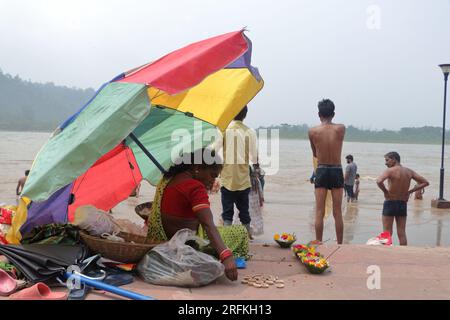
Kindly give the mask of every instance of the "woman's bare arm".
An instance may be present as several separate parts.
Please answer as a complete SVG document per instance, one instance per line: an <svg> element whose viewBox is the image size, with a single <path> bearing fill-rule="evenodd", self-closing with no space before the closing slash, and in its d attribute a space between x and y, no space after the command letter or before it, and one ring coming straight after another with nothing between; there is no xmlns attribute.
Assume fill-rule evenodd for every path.
<svg viewBox="0 0 450 320"><path fill-rule="evenodd" d="M202 226L207 234L212 246L217 252L219 256L223 250L227 249L214 223L213 218L212 212L209 208L205 208L198 211L197 216ZM228 279L233 280L231 281L237 280L238 275L236 266L232 255L223 261L225 268L225 273Z"/></svg>

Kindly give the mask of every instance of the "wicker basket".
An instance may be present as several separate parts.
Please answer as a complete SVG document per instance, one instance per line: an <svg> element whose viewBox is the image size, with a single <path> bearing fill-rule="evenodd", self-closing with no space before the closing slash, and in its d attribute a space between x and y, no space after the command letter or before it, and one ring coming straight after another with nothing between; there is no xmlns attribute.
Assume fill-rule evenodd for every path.
<svg viewBox="0 0 450 320"><path fill-rule="evenodd" d="M101 237L92 236L82 231L81 230L80 235L82 239L91 251L95 253L99 253L104 257L113 260L125 263L135 263L140 261L147 252L157 245L163 242L152 242L148 239L146 237L123 232L116 235L122 238L127 242L118 242L100 238Z"/></svg>

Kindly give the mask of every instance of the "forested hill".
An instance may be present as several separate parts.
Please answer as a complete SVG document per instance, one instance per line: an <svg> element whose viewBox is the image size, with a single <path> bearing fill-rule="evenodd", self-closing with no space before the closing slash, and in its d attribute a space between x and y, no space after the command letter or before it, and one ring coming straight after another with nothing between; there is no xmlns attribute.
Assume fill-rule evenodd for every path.
<svg viewBox="0 0 450 320"><path fill-rule="evenodd" d="M402 128L398 131L392 130L371 130L361 129L350 125L346 127L345 141L364 142L404 143L427 144L442 144L442 128L429 126L417 127L410 127ZM308 139L308 131L309 127L305 124L300 125L283 124L263 128L274 129L278 129L280 138L291 139ZM450 132L446 130L446 144L450 144Z"/></svg>
<svg viewBox="0 0 450 320"><path fill-rule="evenodd" d="M92 89L83 89L71 88L63 86L57 86L52 83L41 84L23 80L17 76L13 77L0 71L0 130L27 131L52 131L60 124L84 105L96 92Z"/></svg>
<svg viewBox="0 0 450 320"><path fill-rule="evenodd" d="M0 71L0 130L25 131L52 131L60 124L84 105L96 92L92 89L84 89L70 88L63 86L57 86L52 83L41 84L23 80L17 76L13 77ZM442 128L426 126L417 128L411 127L401 129L397 131L393 130L367 130L347 125L345 141L368 142L381 142L431 144L440 144L442 139ZM279 129L280 138L291 139L308 139L308 131L309 127L305 124L294 125L290 124L282 124L263 128ZM446 142L450 144L450 133L446 131Z"/></svg>

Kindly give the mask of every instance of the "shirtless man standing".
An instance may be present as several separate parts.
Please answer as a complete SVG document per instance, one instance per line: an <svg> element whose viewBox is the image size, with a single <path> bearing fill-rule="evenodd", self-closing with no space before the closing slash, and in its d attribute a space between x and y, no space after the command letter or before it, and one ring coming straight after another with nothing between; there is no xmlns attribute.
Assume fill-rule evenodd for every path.
<svg viewBox="0 0 450 320"><path fill-rule="evenodd" d="M318 165L315 174L315 189L316 207L315 226L316 240L322 242L326 198L327 190L331 190L337 242L342 245L343 237L342 203L344 182L343 172L341 164L341 156L342 148L345 132L345 125L332 123L335 107L333 102L327 98L318 103L319 115L321 124L310 129L308 133L313 155L318 161Z"/></svg>
<svg viewBox="0 0 450 320"><path fill-rule="evenodd" d="M29 174L30 170L26 170L25 172L25 176L24 176L18 180L18 183L16 189L16 195L18 196L20 195L22 191L26 181Z"/></svg>
<svg viewBox="0 0 450 320"><path fill-rule="evenodd" d="M385 198L382 215L383 229L384 231L388 231L392 236L394 218L395 218L397 229L397 233L400 245L407 245L406 230L407 208L407 202L411 194L428 186L429 182L423 177L412 170L402 166L400 163L400 155L396 152L390 152L385 155L385 165L388 167L377 180L378 187L383 191ZM409 190L411 180L414 180L418 183L410 190ZM384 181L388 179L388 188L385 188Z"/></svg>

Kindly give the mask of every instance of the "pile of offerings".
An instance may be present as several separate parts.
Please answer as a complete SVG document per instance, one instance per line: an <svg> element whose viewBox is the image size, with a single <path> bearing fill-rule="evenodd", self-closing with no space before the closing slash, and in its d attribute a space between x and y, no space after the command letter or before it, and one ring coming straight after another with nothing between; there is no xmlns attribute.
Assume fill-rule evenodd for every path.
<svg viewBox="0 0 450 320"><path fill-rule="evenodd" d="M270 275L266 274L257 274L253 275L247 275L243 277L243 281L242 279L240 283L257 288L269 288L270 286L274 286L277 288L284 288L284 280L281 279L277 276Z"/></svg>
<svg viewBox="0 0 450 320"><path fill-rule="evenodd" d="M292 250L295 256L297 257L310 273L315 274L322 274L325 270L329 268L329 261L325 258L318 252L317 252L315 247L308 244L308 245L299 244L292 247Z"/></svg>

